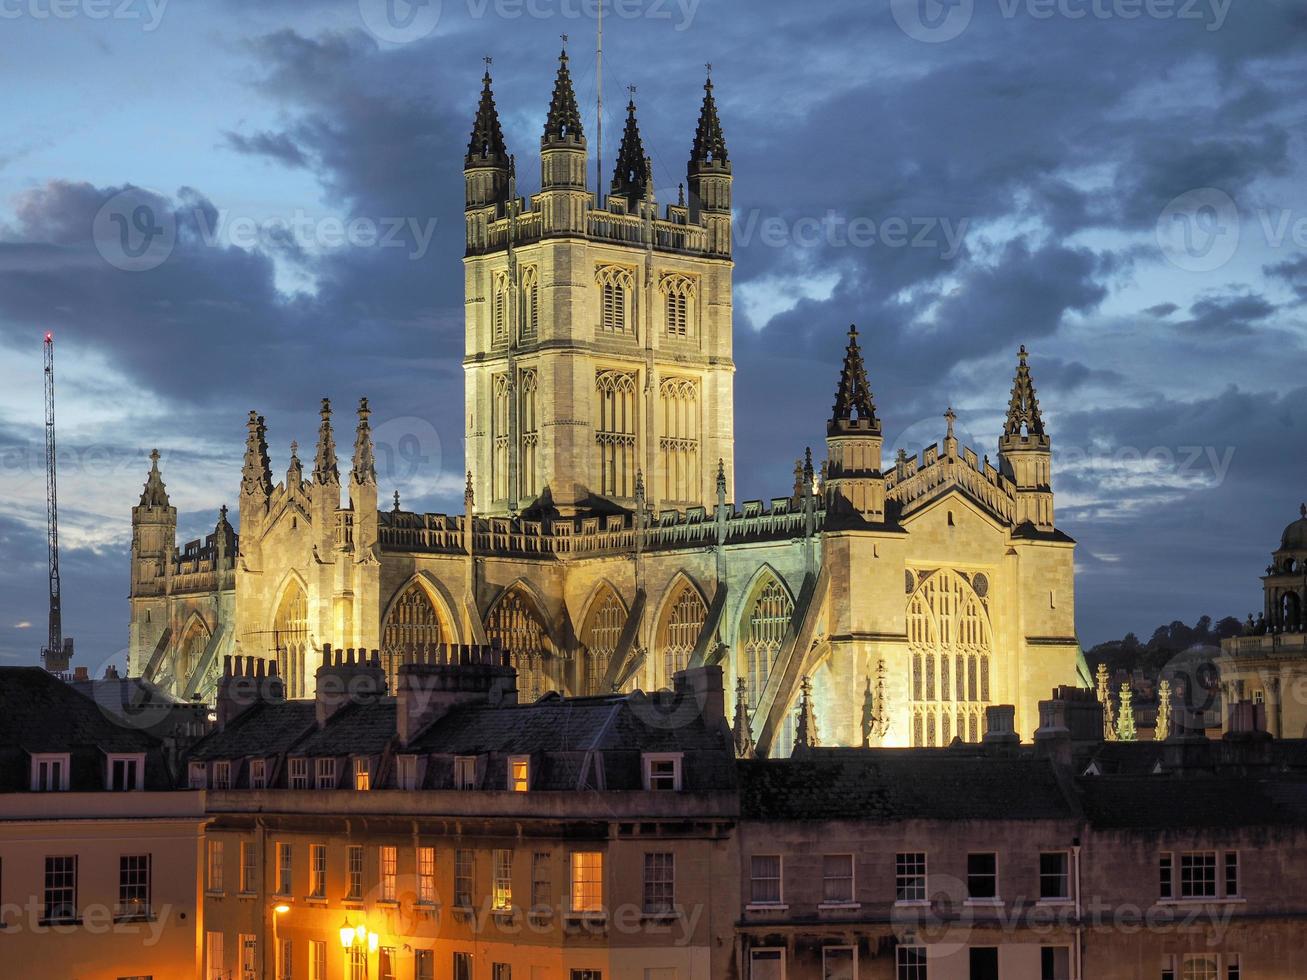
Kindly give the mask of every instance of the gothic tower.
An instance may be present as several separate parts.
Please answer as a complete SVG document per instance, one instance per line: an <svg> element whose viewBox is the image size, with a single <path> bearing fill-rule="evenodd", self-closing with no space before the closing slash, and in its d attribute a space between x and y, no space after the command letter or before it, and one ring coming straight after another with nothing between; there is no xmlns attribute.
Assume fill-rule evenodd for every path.
<svg viewBox="0 0 1307 980"><path fill-rule="evenodd" d="M1006 419L999 445L1003 472L1016 486L1017 524L1031 523L1038 530L1051 531L1054 527L1054 512L1051 482L1051 441L1046 432L1028 364L1028 351L1022 346Z"/></svg>
<svg viewBox="0 0 1307 980"><path fill-rule="evenodd" d="M832 416L827 426L828 465L825 483L829 513L838 520L856 516L867 522L882 523L885 517L885 482L882 476L882 427L876 413L859 344L856 326L851 327Z"/></svg>
<svg viewBox="0 0 1307 980"><path fill-rule="evenodd" d="M633 507L640 474L652 508L711 506L718 459L733 484L733 387L730 228L730 167L710 83L686 176L692 194L660 209L632 98L609 195L588 187L588 145L569 70L568 55L561 53L541 143L541 191L525 199L517 196L515 160L507 151L487 73L466 162L467 232L465 266L467 459L481 513L508 514L556 509L563 514Z"/></svg>
<svg viewBox="0 0 1307 980"><path fill-rule="evenodd" d="M159 468L160 453L155 449L151 454L151 467L138 505L132 509L131 576L131 638L129 647L133 654L133 662L128 664L129 672L139 674L144 666L144 661L168 625L166 598L167 580L171 573L176 549L177 509L171 505Z"/></svg>

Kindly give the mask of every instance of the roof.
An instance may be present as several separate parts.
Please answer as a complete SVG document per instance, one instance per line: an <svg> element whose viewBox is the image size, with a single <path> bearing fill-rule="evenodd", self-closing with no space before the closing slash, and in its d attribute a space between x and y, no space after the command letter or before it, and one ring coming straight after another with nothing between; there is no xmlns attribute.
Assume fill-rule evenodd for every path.
<svg viewBox="0 0 1307 980"><path fill-rule="evenodd" d="M40 667L0 667L0 792L24 791L30 787L30 755L37 753L69 753L72 790L103 790L105 753L146 753L146 789L170 789L171 779L164 761L162 742L122 715L103 707Z"/></svg>
<svg viewBox="0 0 1307 980"><path fill-rule="evenodd" d="M1185 776L1143 775L1087 777L1079 781L1085 814L1094 826L1104 829L1180 829L1307 825L1307 776L1278 774L1271 778L1232 774Z"/></svg>
<svg viewBox="0 0 1307 980"><path fill-rule="evenodd" d="M306 735L315 724L316 705L313 701L296 700L273 704L264 703L253 706L238 716L224 729L213 733L198 743L188 756L193 760L226 759L276 755L286 752Z"/></svg>
<svg viewBox="0 0 1307 980"><path fill-rule="evenodd" d="M883 750L873 749L815 750L789 760L760 760L740 763L741 812L746 820L852 820L886 822L920 819L953 820L1058 820L1078 818L1078 810L1050 760L1030 757L989 757L946 749Z"/></svg>

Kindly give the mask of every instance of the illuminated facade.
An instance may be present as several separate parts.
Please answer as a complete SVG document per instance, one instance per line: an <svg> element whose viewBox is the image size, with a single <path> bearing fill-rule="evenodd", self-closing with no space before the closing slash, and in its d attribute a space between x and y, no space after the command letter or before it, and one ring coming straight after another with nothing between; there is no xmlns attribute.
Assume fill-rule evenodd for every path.
<svg viewBox="0 0 1307 980"><path fill-rule="evenodd" d="M221 657L233 654L277 662L293 697L311 697L315 659L325 643L379 650L393 685L400 663L439 643L498 643L513 656L524 701L552 690L571 695L658 689L685 666L721 665L730 688L745 680L755 744L764 754L788 754L803 677L813 684L825 744L925 746L980 739L987 704L1016 704L1018 730L1029 736L1037 722L1037 699L1059 684L1085 683L1074 628L1074 543L1054 526L1050 443L1023 348L995 464L957 443L951 411L943 440L916 457L888 460L856 330L850 335L827 433L826 462L799 461L793 485L773 500L734 502L732 329L731 164L710 81L703 99L682 195L659 204L632 104L608 194L590 188L588 150L564 55L541 142L541 191L522 200L486 75L466 159L465 386L468 479L463 514L426 514L379 507L370 404L360 402L349 469L341 473L330 406L325 400L311 469L293 452L283 481L273 484L265 419L250 413L239 501L239 536L223 519L211 537L177 551L172 511L156 463L134 517L130 671L157 679L184 695L213 696Z"/></svg>

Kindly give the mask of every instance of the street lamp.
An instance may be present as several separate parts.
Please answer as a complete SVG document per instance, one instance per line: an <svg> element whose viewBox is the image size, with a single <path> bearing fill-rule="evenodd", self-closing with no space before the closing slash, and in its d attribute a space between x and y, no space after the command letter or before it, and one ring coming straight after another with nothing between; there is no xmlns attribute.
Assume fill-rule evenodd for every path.
<svg viewBox="0 0 1307 980"><path fill-rule="evenodd" d="M365 957L370 954L377 954L379 947L379 934L368 930L365 924L361 922L356 926L352 926L346 917L339 930L339 936L342 948L347 951L357 948Z"/></svg>
<svg viewBox="0 0 1307 980"><path fill-rule="evenodd" d="M281 962L283 953L280 944L278 930L279 918L290 910L290 906L284 902L272 906L273 918L273 951L274 967L277 971L277 976L281 977L285 972L284 968L285 964Z"/></svg>

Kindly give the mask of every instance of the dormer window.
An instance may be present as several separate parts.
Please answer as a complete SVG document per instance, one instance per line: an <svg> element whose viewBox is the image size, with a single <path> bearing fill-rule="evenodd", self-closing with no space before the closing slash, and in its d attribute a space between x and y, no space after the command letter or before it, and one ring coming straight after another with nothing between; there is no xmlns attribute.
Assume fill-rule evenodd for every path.
<svg viewBox="0 0 1307 980"><path fill-rule="evenodd" d="M682 789L682 753L664 753L656 754L650 753L643 756L644 788L649 791L678 792Z"/></svg>
<svg viewBox="0 0 1307 980"><path fill-rule="evenodd" d="M354 787L355 791L368 791L370 788L370 760L361 756L354 759L354 769L353 773Z"/></svg>
<svg viewBox="0 0 1307 980"><path fill-rule="evenodd" d="M31 771L31 791L36 792L55 792L68 791L70 766L68 753L61 754L37 754L32 756Z"/></svg>
<svg viewBox="0 0 1307 980"><path fill-rule="evenodd" d="M112 791L136 791L144 789L144 774L145 754L112 754L107 757L106 787Z"/></svg>
<svg viewBox="0 0 1307 980"><path fill-rule="evenodd" d="M509 758L508 775L508 789L513 792L528 792L530 787L530 756L513 756Z"/></svg>
<svg viewBox="0 0 1307 980"><path fill-rule="evenodd" d="M316 788L322 790L335 788L336 782L336 760L332 758L318 758L316 762L315 779Z"/></svg>
<svg viewBox="0 0 1307 980"><path fill-rule="evenodd" d="M477 759L473 756L461 756L455 758L454 767L454 788L461 790L476 790L477 778Z"/></svg>
<svg viewBox="0 0 1307 980"><path fill-rule="evenodd" d="M218 761L214 763L213 776L213 788L216 790L225 790L231 788L231 771L230 762L226 761Z"/></svg>
<svg viewBox="0 0 1307 980"><path fill-rule="evenodd" d="M399 755L397 759L397 780L398 788L406 790L416 790L418 786L418 757L414 755Z"/></svg>
<svg viewBox="0 0 1307 980"><path fill-rule="evenodd" d="M207 788L207 767L205 763L201 762L190 762L188 769L188 785L191 790L203 790Z"/></svg>
<svg viewBox="0 0 1307 980"><path fill-rule="evenodd" d="M261 759L251 760L249 779L251 789L262 789L266 788L267 782L267 765L266 760Z"/></svg>
<svg viewBox="0 0 1307 980"><path fill-rule="evenodd" d="M308 778L308 760L302 757L288 759L288 783L290 789L307 789L309 785Z"/></svg>

